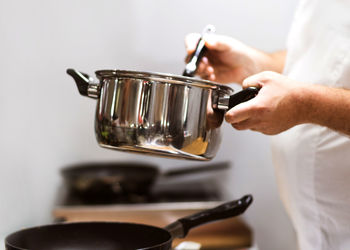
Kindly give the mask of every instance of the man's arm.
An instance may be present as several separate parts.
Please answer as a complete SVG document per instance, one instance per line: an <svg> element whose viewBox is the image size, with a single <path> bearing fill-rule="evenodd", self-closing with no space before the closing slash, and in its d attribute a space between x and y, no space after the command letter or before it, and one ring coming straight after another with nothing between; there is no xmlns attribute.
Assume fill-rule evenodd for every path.
<svg viewBox="0 0 350 250"><path fill-rule="evenodd" d="M271 56L271 61L270 66L271 64L271 69L265 69L268 70L273 71L278 73L282 73L285 65L285 62L287 51L285 50L281 51L279 51L272 53L269 54L270 58Z"/></svg>
<svg viewBox="0 0 350 250"><path fill-rule="evenodd" d="M238 105L227 112L225 116L226 121L232 124L238 130L249 129L261 132L267 134L277 134L299 124L306 123L311 123L320 125L350 135L350 90L329 87L302 83L293 80L287 77L274 72L262 72L246 79L243 83L243 87L254 86L259 86L261 89L258 95L250 101Z"/></svg>
<svg viewBox="0 0 350 250"><path fill-rule="evenodd" d="M335 88L318 85L302 86L298 92L294 94L297 105L297 109L300 110L300 121L303 123L312 123L324 126L343 133L350 135L350 90L346 89Z"/></svg>
<svg viewBox="0 0 350 250"><path fill-rule="evenodd" d="M286 50L278 51L272 53L268 53L258 50L251 48L250 47L251 51L246 52L252 58L254 58L255 62L260 66L257 66L258 72L268 71L272 71L278 73L282 73L285 65L285 61L287 52Z"/></svg>
<svg viewBox="0 0 350 250"><path fill-rule="evenodd" d="M205 79L222 83L233 83L233 82L241 84L245 78L263 71L273 71L281 73L283 69L286 53L285 51L281 51L273 53L267 53L249 46L231 37L214 34L208 34L203 37L207 50L199 65L197 73L200 76ZM187 35L185 40L187 52L189 55L193 53L199 38L201 34L192 34Z"/></svg>

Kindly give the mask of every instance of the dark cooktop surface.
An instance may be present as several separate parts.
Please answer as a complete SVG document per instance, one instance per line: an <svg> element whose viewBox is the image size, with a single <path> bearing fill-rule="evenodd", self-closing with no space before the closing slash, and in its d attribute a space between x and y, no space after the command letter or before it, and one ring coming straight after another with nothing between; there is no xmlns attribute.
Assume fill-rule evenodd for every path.
<svg viewBox="0 0 350 250"><path fill-rule="evenodd" d="M205 179L205 180L156 185L146 194L138 195L140 194L114 194L110 192L101 192L101 190L95 193L81 194L73 191L63 186L61 188L57 205L62 206L98 205L111 204L127 204L150 203L177 202L209 201L218 201L222 200L222 195L218 186L215 180Z"/></svg>

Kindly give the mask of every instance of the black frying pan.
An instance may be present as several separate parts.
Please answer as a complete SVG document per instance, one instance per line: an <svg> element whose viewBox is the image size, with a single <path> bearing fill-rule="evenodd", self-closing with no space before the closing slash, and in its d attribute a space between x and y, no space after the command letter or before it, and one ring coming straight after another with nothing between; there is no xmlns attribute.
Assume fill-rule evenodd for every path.
<svg viewBox="0 0 350 250"><path fill-rule="evenodd" d="M86 163L70 166L61 171L68 189L86 202L99 204L100 203L106 203L115 201L117 199L121 200L130 198L130 196L140 196L147 195L150 191L154 183L160 179L166 179L206 172L211 172L229 168L229 162L216 163L203 166L199 166L172 170L165 173L160 173L159 168L154 165L138 162L109 162L105 163Z"/></svg>
<svg viewBox="0 0 350 250"><path fill-rule="evenodd" d="M190 229L208 222L228 218L242 214L252 202L253 199L251 195L247 195L238 200L229 202L215 208L203 211L180 219L164 228L164 229L148 225L128 223L106 222L90 222L70 223L56 224L37 227L27 229L16 232L8 236L5 240L6 250L13 250L97 250L132 250L139 249L166 250L171 249L172 239L185 237Z"/></svg>

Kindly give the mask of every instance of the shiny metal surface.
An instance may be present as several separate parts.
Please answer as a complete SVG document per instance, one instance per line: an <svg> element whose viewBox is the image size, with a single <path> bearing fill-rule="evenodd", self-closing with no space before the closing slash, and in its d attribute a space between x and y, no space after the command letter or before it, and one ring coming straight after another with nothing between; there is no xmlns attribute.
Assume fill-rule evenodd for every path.
<svg viewBox="0 0 350 250"><path fill-rule="evenodd" d="M218 109L225 110L229 109L229 102L230 98L231 97L228 96L224 97L218 98L217 105L216 103L214 107Z"/></svg>
<svg viewBox="0 0 350 250"><path fill-rule="evenodd" d="M89 97L95 98L99 98L100 94L100 86L98 84L90 83L88 88L88 92L87 92Z"/></svg>
<svg viewBox="0 0 350 250"><path fill-rule="evenodd" d="M97 141L103 147L120 150L139 152L171 157L201 160L208 160L214 157L220 144L220 126L223 120L224 111L212 110L212 100L229 95L233 92L231 88L208 81L187 77L155 73L127 71L105 70L95 72L100 81L98 91L100 95L98 101L96 110L95 129Z"/></svg>

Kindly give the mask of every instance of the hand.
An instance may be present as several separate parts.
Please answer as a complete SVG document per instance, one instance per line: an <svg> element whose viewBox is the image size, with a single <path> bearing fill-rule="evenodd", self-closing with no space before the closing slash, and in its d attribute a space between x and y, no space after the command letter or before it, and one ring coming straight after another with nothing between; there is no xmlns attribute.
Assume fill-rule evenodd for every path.
<svg viewBox="0 0 350 250"><path fill-rule="evenodd" d="M207 34L203 37L207 50L199 65L197 73L201 78L222 83L231 83L233 82L240 83L249 76L267 69L274 70L275 64L273 56L254 49L230 37L213 34ZM200 36L199 34L195 34L194 33L186 36L185 42L188 55L191 55L194 51Z"/></svg>
<svg viewBox="0 0 350 250"><path fill-rule="evenodd" d="M261 88L257 96L249 101L242 103L231 109L225 114L225 120L233 125L233 127L239 130L244 130L248 129L261 132L270 135L277 134L303 122L301 112L299 112L300 103L298 99L299 92L298 91L303 84L294 81L280 74L273 72L263 72L247 78L243 82L243 88L254 86Z"/></svg>

